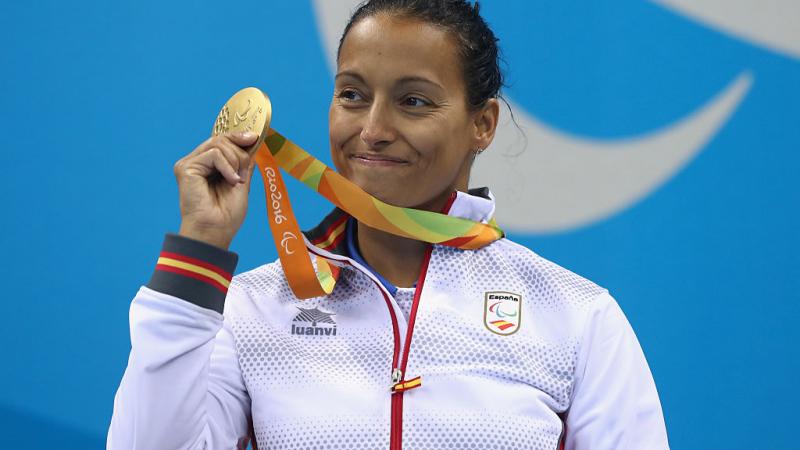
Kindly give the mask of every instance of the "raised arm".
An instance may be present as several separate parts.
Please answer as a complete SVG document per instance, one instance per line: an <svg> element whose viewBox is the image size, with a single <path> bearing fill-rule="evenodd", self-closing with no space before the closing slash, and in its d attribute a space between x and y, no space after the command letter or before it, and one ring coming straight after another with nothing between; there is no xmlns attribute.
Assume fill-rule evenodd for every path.
<svg viewBox="0 0 800 450"><path fill-rule="evenodd" d="M236 255L211 246L174 235L167 235L156 272L150 282L137 293L130 307L131 351L127 367L114 401L114 411L107 441L107 449L225 449L244 448L248 435L250 412L250 400L242 379L232 335L223 320L222 312L226 294L208 274L231 273L236 263ZM182 270L174 271L180 265Z"/></svg>

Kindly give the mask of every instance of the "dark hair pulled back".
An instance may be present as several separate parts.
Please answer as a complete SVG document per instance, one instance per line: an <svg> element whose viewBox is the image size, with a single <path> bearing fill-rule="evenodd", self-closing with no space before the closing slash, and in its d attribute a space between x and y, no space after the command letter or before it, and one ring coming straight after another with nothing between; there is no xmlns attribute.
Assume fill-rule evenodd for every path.
<svg viewBox="0 0 800 450"><path fill-rule="evenodd" d="M467 94L467 102L472 109L483 107L490 98L499 98L499 92L503 84L503 75L499 66L498 40L479 12L480 7L477 1L473 4L464 0L369 0L360 4L351 17L342 35L337 52L337 58L344 40L351 28L362 19L382 13L416 19L440 27L456 38Z"/></svg>

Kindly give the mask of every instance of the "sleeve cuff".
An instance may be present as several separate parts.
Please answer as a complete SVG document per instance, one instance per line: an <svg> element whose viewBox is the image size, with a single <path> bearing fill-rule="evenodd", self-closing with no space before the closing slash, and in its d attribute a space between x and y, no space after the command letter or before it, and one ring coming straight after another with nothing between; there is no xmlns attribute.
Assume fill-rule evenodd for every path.
<svg viewBox="0 0 800 450"><path fill-rule="evenodd" d="M154 273L146 287L157 291L183 299L196 305L222 313L225 299L238 259L238 255L209 244L174 234L167 234Z"/></svg>

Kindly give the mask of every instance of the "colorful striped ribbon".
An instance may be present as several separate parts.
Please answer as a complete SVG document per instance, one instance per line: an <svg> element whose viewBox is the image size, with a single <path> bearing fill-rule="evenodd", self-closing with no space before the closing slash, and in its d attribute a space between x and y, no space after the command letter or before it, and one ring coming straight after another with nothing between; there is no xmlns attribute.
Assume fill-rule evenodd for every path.
<svg viewBox="0 0 800 450"><path fill-rule="evenodd" d="M316 270L308 252L298 250L301 244L305 250L303 238L291 208L286 189L280 174L280 168L333 203L359 221L371 227L399 236L430 243L471 250L480 248L503 237L503 232L492 219L488 224L434 212L394 206L375 198L274 130L270 128L265 141L254 155L264 181L270 228L289 284L296 296L302 299L325 295L332 292L339 270L324 258L318 257Z"/></svg>

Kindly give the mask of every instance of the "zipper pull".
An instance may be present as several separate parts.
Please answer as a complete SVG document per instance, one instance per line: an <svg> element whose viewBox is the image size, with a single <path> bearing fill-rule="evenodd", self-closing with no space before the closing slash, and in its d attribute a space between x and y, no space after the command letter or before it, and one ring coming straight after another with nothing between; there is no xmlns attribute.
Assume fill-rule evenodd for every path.
<svg viewBox="0 0 800 450"><path fill-rule="evenodd" d="M401 370L398 368L394 368L392 372L392 389L398 383L399 383L402 378L403 374Z"/></svg>

